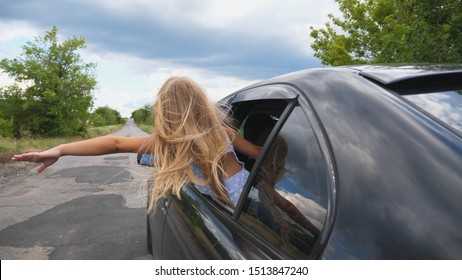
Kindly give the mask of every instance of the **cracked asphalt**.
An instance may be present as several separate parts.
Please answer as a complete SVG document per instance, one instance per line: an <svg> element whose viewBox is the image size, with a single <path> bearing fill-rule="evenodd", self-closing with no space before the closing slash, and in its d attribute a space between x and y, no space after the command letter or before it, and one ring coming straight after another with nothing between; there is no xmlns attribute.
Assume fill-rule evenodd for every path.
<svg viewBox="0 0 462 280"><path fill-rule="evenodd" d="M136 165L136 154L115 154L111 155L84 157L64 157L40 174L35 171L36 165L28 163L1 164L0 168L17 170L16 175L7 177L0 181L0 259L5 260L60 259L65 260L87 260L91 259L106 260L116 260L151 259L146 248L146 194L143 182L149 172L148 168ZM140 136L145 135L130 119L126 126L114 134L125 136Z"/></svg>

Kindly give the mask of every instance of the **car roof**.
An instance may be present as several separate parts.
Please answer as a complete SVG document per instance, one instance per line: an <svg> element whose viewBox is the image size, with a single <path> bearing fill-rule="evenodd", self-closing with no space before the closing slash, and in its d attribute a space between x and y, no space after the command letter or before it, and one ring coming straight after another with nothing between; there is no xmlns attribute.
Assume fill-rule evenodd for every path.
<svg viewBox="0 0 462 280"><path fill-rule="evenodd" d="M315 73L335 71L346 72L363 77L385 88L392 90L401 95L414 94L447 90L461 90L460 86L462 79L462 64L408 64L404 65L394 64L385 64L381 65L356 65L332 67L332 66L317 68L310 68L274 77L254 83L233 93L225 99L229 99L240 92L246 91L263 85L280 84L280 83L296 85L308 75Z"/></svg>
<svg viewBox="0 0 462 280"><path fill-rule="evenodd" d="M401 84L407 81L425 78L428 79L433 77L440 78L456 76L460 78L462 74L462 64L417 64L415 65L363 65L345 66L340 68L346 68L358 73L360 75L382 85L392 85Z"/></svg>

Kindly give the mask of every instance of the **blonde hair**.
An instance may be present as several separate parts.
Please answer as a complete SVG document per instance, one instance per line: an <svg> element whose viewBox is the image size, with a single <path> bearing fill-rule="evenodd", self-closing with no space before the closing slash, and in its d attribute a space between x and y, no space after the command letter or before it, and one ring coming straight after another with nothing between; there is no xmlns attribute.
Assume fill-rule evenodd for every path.
<svg viewBox="0 0 462 280"><path fill-rule="evenodd" d="M153 183L149 205L149 210L153 210L159 198L171 193L179 197L181 188L190 182L201 185L207 185L211 187L213 193L223 202L229 204L230 200L223 184L225 174L223 166L225 158L232 140L228 138L227 129L231 129L230 121L221 113L219 108L210 102L201 87L193 81L185 77L172 77L165 82L157 94L157 98L153 106L153 111L155 132L153 136L154 171L149 181ZM197 164L202 172L204 181L197 177L192 170L193 163Z"/></svg>

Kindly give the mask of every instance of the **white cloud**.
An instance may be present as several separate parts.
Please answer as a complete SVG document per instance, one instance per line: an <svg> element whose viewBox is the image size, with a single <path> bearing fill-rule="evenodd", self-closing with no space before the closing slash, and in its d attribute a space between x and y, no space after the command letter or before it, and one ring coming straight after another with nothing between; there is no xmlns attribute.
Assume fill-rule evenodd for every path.
<svg viewBox="0 0 462 280"><path fill-rule="evenodd" d="M6 73L1 70L0 71L0 88L3 87L7 87L15 84L19 86L19 88L23 89L23 90L33 85L35 83L31 80L24 81L17 83L14 78L11 77Z"/></svg>
<svg viewBox="0 0 462 280"><path fill-rule="evenodd" d="M225 0L207 0L197 1L191 0L186 1L176 0L171 1L155 0L135 0L127 2L123 1L101 0L95 3L117 14L133 15L138 14L150 15L153 21L159 22L169 26L173 26L185 28L198 27L208 29L222 29L236 24L247 18L251 18L255 13L265 11L267 1L259 0L248 1L244 0L237 0L233 1Z"/></svg>
<svg viewBox="0 0 462 280"><path fill-rule="evenodd" d="M451 92L444 93L434 93L430 94L410 95L404 97L408 99L417 105L444 122L456 129L462 132L462 103L458 97L457 93Z"/></svg>
<svg viewBox="0 0 462 280"><path fill-rule="evenodd" d="M0 87L12 85L15 83L14 79L10 77L7 73L4 73L4 72L0 70Z"/></svg>
<svg viewBox="0 0 462 280"><path fill-rule="evenodd" d="M274 40L275 44L286 44L301 54L310 53L309 44L312 40L309 36L309 26L320 27L328 20L327 13L336 13L337 5L334 1L306 0L288 0L282 2L278 0L255 0L251 1L241 0L216 0L188 1L136 0L127 2L123 1L99 0L98 4L114 13L128 17L132 15L142 15L150 18L154 22L180 30L201 29L257 39Z"/></svg>
<svg viewBox="0 0 462 280"><path fill-rule="evenodd" d="M112 108L117 110L124 116L129 117L133 111L142 107L143 105L152 103L158 90L167 79L172 76L188 76L194 80L203 87L212 101L216 101L235 91L256 81L242 79L230 76L222 75L217 74L204 69L183 66L165 61L150 59L143 59L129 55L114 53L107 53L103 55L85 50L82 55L85 61L97 62L97 66L99 87L95 93L95 108L107 105Z"/></svg>
<svg viewBox="0 0 462 280"><path fill-rule="evenodd" d="M34 27L29 23L25 21L10 21L0 20L0 43L10 41L14 39L21 38L32 38L38 34L39 34L39 30Z"/></svg>
<svg viewBox="0 0 462 280"><path fill-rule="evenodd" d="M38 30L25 21L6 21L0 20L0 59L7 58L11 58L19 55L22 51L21 47L27 40L32 39L38 34Z"/></svg>
<svg viewBox="0 0 462 280"><path fill-rule="evenodd" d="M289 201L305 216L319 229L323 229L324 221L326 218L327 210L323 207L314 201L305 197L300 194L296 193L291 193L284 190L278 189L277 192L282 196Z"/></svg>
<svg viewBox="0 0 462 280"><path fill-rule="evenodd" d="M124 1L100 0L95 1L85 0L63 4L59 1L45 0L34 2L19 0L22 8L10 4L3 7L7 16L2 19L0 14L0 55L11 57L20 54L20 46L37 36L41 36L54 25L58 26L61 36L84 36L89 47L81 52L85 62L97 62L97 78L99 86L95 93L97 107L107 105L118 110L125 116L129 116L136 106L152 102L158 89L167 78L173 75L189 76L205 88L211 99L215 101L236 90L255 82L255 77L264 77L313 64L310 58L308 27L322 25L327 19L327 14L337 9L334 1L308 0L290 0L286 1L266 0L246 1L242 0L230 1L223 0L187 1L140 0ZM0 78L0 86L4 84L5 78ZM88 9L83 12L75 9Z"/></svg>

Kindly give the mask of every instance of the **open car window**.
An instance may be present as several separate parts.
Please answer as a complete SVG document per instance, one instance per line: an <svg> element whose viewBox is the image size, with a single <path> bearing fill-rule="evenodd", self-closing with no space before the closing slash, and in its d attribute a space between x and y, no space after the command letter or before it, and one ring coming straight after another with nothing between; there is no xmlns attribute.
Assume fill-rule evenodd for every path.
<svg viewBox="0 0 462 280"><path fill-rule="evenodd" d="M279 120L284 111L288 106L288 101L280 99L274 100L275 99L254 100L237 102L230 106L229 113L234 121L237 132L240 136L257 145L262 147ZM203 197L216 204L231 214L234 214L234 208L228 205L226 205L213 195L203 193L199 191ZM244 164L244 168L248 171L251 172L256 160L250 158L236 150L235 150L238 160ZM243 190L246 184L242 184L242 190Z"/></svg>

